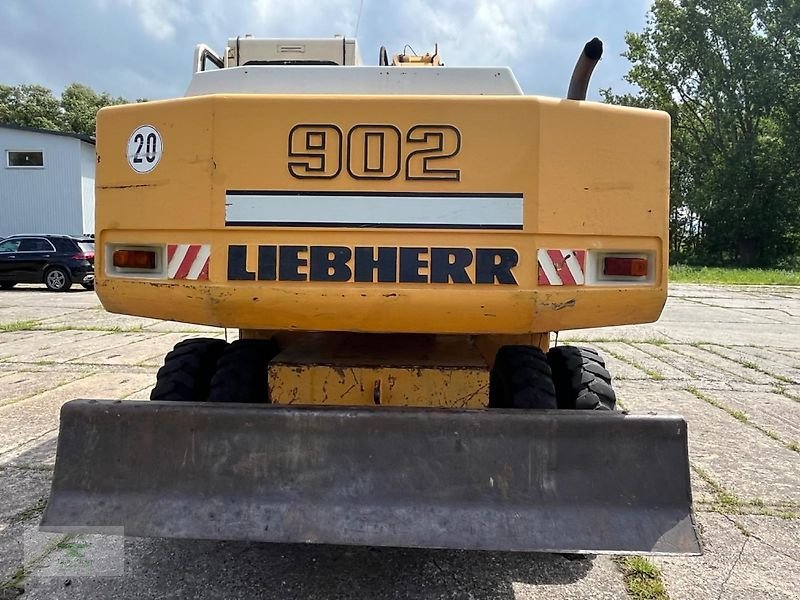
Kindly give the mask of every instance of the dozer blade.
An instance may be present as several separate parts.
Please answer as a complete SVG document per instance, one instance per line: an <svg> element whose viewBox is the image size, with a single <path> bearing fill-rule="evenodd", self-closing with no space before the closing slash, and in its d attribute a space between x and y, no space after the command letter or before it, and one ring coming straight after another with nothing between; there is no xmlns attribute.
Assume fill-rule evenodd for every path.
<svg viewBox="0 0 800 600"><path fill-rule="evenodd" d="M465 411L446 409L371 409L191 403L75 400L63 406L52 494L43 518L43 530L104 526L124 527L125 535L466 549L611 553L699 553L692 519L686 424L681 418L572 411Z"/></svg>

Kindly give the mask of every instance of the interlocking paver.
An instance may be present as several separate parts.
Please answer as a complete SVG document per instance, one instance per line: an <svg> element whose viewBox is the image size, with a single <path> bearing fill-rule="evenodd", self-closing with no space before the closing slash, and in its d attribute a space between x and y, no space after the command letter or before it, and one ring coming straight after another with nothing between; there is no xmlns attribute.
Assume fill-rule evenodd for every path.
<svg viewBox="0 0 800 600"><path fill-rule="evenodd" d="M151 375L141 374L122 374L96 373L21 401L0 407L0 422L10 424L0 430L0 457L6 452L24 443L39 437L58 427L58 412L62 404L69 400L80 398L113 398L142 389L151 379Z"/></svg>
<svg viewBox="0 0 800 600"><path fill-rule="evenodd" d="M627 407L635 412L646 412L652 410L662 413L678 414L684 416L688 422L690 459L705 470L717 481L743 500L759 499L769 503L778 503L786 500L800 504L800 455L746 423L741 422L721 409L682 390L664 390L654 391L642 384L631 382L620 382L618 392Z"/></svg>
<svg viewBox="0 0 800 600"><path fill-rule="evenodd" d="M787 521L779 518L762 516L732 517L711 513L700 513L697 518L704 531L704 556L692 558L655 558L654 562L663 570L668 594L672 600L767 600L778 599L795 600L800 589L800 567L795 550L800 529L797 521Z"/></svg>
<svg viewBox="0 0 800 600"><path fill-rule="evenodd" d="M53 373L43 378L40 373L36 373L20 371L13 371L6 374L0 371L0 406L7 404L41 393L75 379L74 373Z"/></svg>

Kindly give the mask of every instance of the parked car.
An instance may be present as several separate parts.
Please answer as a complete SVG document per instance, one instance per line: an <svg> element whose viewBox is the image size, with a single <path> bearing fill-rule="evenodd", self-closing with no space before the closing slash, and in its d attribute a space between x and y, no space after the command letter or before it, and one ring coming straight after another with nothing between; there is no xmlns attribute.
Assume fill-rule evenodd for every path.
<svg viewBox="0 0 800 600"><path fill-rule="evenodd" d="M19 283L43 283L52 291L67 291L75 282L87 289L94 289L94 260L95 248L93 239L63 235L15 235L0 240L0 289L10 289Z"/></svg>

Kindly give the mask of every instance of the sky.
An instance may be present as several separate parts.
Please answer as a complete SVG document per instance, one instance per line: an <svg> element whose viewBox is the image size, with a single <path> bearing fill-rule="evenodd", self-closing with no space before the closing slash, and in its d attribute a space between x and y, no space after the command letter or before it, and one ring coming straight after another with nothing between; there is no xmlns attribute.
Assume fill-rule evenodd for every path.
<svg viewBox="0 0 800 600"><path fill-rule="evenodd" d="M605 53L591 83L589 99L597 99L600 88L611 87L620 93L632 89L623 79L630 65L620 54L625 50L625 31L641 31L652 0L215 0L0 0L0 55L5 56L0 84L42 84L58 94L73 81L119 97L158 99L183 96L191 77L193 48L198 43L206 43L221 54L228 38L248 33L258 37L330 37L338 33L350 37L357 36L364 64L377 65L379 47L384 44L392 55L409 43L417 52L432 51L435 42L445 63L452 66L511 66L525 93L559 97L565 94L572 68L585 42L597 35L605 42Z"/></svg>

